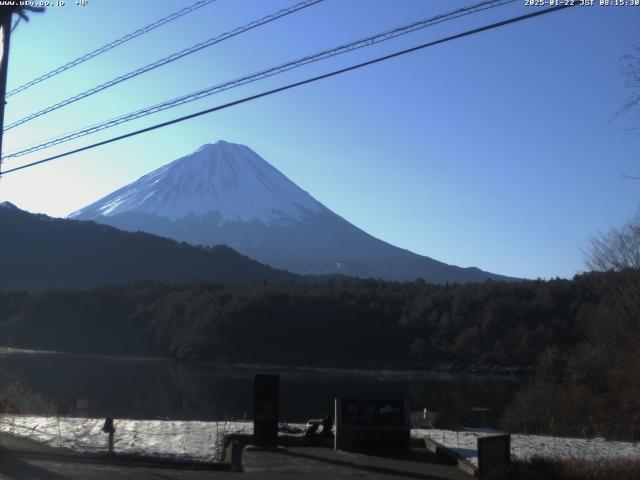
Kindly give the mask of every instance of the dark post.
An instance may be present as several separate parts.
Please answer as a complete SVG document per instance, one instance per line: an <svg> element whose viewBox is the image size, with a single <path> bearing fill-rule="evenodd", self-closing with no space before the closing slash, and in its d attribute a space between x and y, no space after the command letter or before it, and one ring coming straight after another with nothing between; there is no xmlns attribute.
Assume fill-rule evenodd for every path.
<svg viewBox="0 0 640 480"><path fill-rule="evenodd" d="M241 461L242 453L242 445L238 439L234 439L231 443L231 472L242 472L242 459Z"/></svg>
<svg viewBox="0 0 640 480"><path fill-rule="evenodd" d="M103 426L101 430L105 433L108 433L109 437L108 438L108 451L111 456L114 452L114 436L115 430L113 417L107 417Z"/></svg>
<svg viewBox="0 0 640 480"><path fill-rule="evenodd" d="M12 7L0 7L0 19L2 31L2 39L3 43L2 54L2 59L0 63L0 177L2 173L3 130L4 128L4 115L6 99L5 100L7 78L9 62L8 62L10 42L12 15L13 11Z"/></svg>
<svg viewBox="0 0 640 480"><path fill-rule="evenodd" d="M511 459L511 437L508 433L504 435L499 435L483 437L479 437L477 440L478 462L479 478L485 478L490 475L496 470L510 463Z"/></svg>
<svg viewBox="0 0 640 480"><path fill-rule="evenodd" d="M109 455L113 455L114 451L114 433L115 432L111 431L109 433L109 440L108 451Z"/></svg>
<svg viewBox="0 0 640 480"><path fill-rule="evenodd" d="M275 447L277 444L279 412L279 375L255 375L254 382L254 441L257 447Z"/></svg>

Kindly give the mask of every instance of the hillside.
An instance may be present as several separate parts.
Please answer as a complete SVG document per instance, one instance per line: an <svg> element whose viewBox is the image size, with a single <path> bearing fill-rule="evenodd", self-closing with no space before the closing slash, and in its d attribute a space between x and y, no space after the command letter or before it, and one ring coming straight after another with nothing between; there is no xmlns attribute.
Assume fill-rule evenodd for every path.
<svg viewBox="0 0 640 480"><path fill-rule="evenodd" d="M0 207L0 231L2 235L2 267L0 271L0 289L86 288L103 284L114 284L148 280L161 282L182 283L196 280L222 282L279 282L295 280L295 275L268 267L241 255L227 246L197 247L145 233L131 233L95 223L52 218L45 215L37 215L21 210L9 203L2 203Z"/></svg>

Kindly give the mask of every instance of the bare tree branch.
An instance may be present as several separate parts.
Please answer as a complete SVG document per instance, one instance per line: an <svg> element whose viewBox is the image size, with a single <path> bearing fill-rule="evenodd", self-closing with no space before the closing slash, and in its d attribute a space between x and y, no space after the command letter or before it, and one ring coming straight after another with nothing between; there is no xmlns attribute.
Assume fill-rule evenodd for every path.
<svg viewBox="0 0 640 480"><path fill-rule="evenodd" d="M607 233L601 233L589 239L590 248L587 253L586 264L590 269L600 271L622 271L626 269L640 269L640 216L636 216L634 220L628 223L621 228L615 228Z"/></svg>
<svg viewBox="0 0 640 480"><path fill-rule="evenodd" d="M621 172L620 171L620 176L625 179L634 180L640 180L640 177L632 176L625 174L627 173Z"/></svg>

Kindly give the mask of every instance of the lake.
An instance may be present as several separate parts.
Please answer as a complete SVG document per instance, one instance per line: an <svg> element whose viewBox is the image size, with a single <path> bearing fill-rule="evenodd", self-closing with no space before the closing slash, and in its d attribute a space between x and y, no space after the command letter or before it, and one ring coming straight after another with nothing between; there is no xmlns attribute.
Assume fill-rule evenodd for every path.
<svg viewBox="0 0 640 480"><path fill-rule="evenodd" d="M96 417L111 415L117 418L194 420L251 419L253 414L253 373L277 373L281 375L281 420L289 422L300 422L332 413L333 399L337 397L357 397L409 399L412 410L428 409L439 413L442 421L451 426L484 427L497 427L502 413L516 392L527 383L524 377L468 374L419 373L413 372L388 374L376 372L280 368L176 363L165 359L96 356L8 350L0 350L0 374L10 380L19 382L22 386L51 398L57 405L68 405L70 394L89 401L88 415Z"/></svg>

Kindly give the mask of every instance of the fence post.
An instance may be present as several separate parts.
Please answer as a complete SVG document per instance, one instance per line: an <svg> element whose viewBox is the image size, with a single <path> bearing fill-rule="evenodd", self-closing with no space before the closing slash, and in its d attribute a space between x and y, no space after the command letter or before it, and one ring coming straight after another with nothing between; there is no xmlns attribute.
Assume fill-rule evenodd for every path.
<svg viewBox="0 0 640 480"><path fill-rule="evenodd" d="M112 431L110 432L109 433L109 454L112 455L113 455L114 451L114 432Z"/></svg>
<svg viewBox="0 0 640 480"><path fill-rule="evenodd" d="M231 443L231 472L242 472L242 463L241 459L242 453L242 445L238 439L233 439Z"/></svg>

